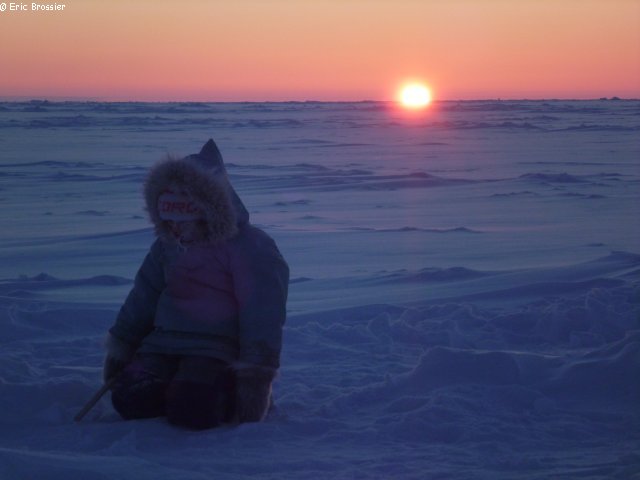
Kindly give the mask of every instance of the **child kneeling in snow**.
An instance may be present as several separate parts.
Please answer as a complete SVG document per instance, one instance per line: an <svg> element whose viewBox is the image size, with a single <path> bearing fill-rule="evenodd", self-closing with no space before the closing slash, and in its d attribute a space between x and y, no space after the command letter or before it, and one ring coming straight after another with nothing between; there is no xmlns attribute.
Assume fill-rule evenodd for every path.
<svg viewBox="0 0 640 480"><path fill-rule="evenodd" d="M171 423L193 429L212 428L223 423L261 421L265 416L271 403L271 386L279 365L283 325L285 320L289 270L274 241L265 232L249 224L249 214L229 182L221 155L213 140L209 140L199 153L182 159L170 158L152 167L144 187L146 206L156 231L157 237L136 276L134 285L109 332L104 369L105 382L115 378L112 388L112 404L124 419L166 416Z"/></svg>

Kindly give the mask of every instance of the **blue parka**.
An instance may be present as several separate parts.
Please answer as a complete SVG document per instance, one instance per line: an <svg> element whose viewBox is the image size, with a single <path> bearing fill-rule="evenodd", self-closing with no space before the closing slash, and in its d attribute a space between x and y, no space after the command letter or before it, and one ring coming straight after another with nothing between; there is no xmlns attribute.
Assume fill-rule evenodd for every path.
<svg viewBox="0 0 640 480"><path fill-rule="evenodd" d="M209 140L198 154L179 159L170 157L151 168L144 189L146 205L157 235L136 276L134 285L122 307L109 333L142 352L182 355L201 355L214 357L229 363L254 365L278 369L288 289L289 269L272 238L249 222L249 214L229 182L220 153L213 140ZM167 189L186 191L204 214L206 232L205 241L185 248L171 240L167 225L161 220L157 207L158 196Z"/></svg>

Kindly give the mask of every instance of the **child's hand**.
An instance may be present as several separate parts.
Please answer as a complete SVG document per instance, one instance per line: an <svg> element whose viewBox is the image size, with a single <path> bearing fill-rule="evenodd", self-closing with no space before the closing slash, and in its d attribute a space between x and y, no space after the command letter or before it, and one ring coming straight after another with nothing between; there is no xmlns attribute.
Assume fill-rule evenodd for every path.
<svg viewBox="0 0 640 480"><path fill-rule="evenodd" d="M107 355L105 358L103 370L103 378L105 383L112 379L112 378L116 376L127 366L129 362L123 362L111 356Z"/></svg>
<svg viewBox="0 0 640 480"><path fill-rule="evenodd" d="M120 373L131 361L135 353L135 349L131 346L113 335L109 334L106 343L107 351L104 362L103 371L103 378L105 382L111 379Z"/></svg>
<svg viewBox="0 0 640 480"><path fill-rule="evenodd" d="M258 422L264 419L268 411L271 402L272 382L276 372L272 369L261 367L250 367L241 369L236 372L236 415L237 421L241 423L248 422Z"/></svg>

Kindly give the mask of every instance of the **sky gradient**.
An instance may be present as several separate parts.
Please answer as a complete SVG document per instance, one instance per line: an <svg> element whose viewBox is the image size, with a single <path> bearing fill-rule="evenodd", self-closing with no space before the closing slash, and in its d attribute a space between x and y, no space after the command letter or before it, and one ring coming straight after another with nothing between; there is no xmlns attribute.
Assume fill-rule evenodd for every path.
<svg viewBox="0 0 640 480"><path fill-rule="evenodd" d="M182 0L112 0L61 0L65 10L48 12L22 11L0 11L0 98L76 98L102 100L199 101L366 100L393 100L402 82L420 79L431 87L435 99L532 98L592 98L607 97L640 98L640 0Z"/></svg>

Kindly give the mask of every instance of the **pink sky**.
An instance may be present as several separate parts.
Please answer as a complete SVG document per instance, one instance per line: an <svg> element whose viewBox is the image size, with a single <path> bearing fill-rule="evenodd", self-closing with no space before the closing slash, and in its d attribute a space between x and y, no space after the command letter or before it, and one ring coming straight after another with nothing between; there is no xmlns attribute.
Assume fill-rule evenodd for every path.
<svg viewBox="0 0 640 480"><path fill-rule="evenodd" d="M106 100L278 101L283 100L392 100L405 80L421 80L430 86L436 99L513 98L593 98L614 96L640 98L640 0L193 0L112 0L62 0L63 11L44 12L22 11L0 11L0 98L76 98Z"/></svg>

